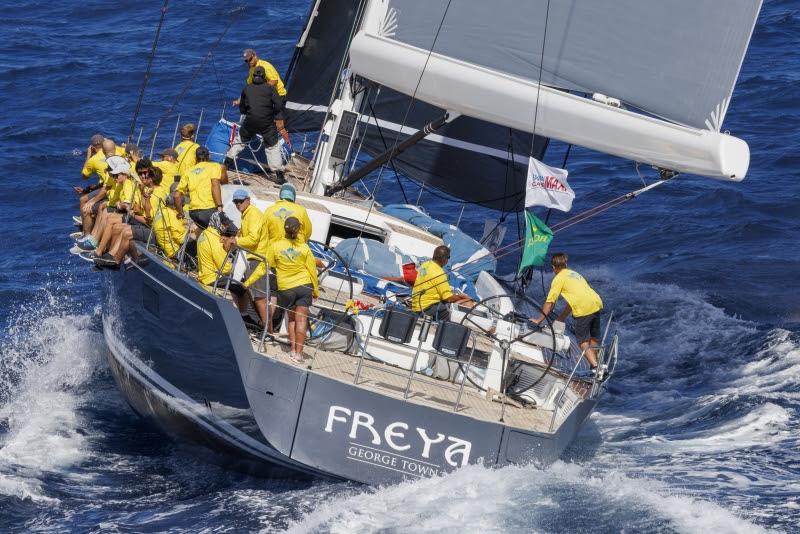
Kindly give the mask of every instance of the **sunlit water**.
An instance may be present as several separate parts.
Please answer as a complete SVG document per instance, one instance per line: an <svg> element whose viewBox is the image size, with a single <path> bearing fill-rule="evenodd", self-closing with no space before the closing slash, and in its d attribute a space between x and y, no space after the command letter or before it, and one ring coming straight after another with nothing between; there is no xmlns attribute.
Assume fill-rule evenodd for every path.
<svg viewBox="0 0 800 534"><path fill-rule="evenodd" d="M74 203L72 195L88 137L98 129L121 140L126 136L159 8L132 3L18 4L0 20L0 89L8 105L0 120L0 146L3 156L0 275L2 337L0 341L0 527L4 530L162 530L419 531L756 532L760 530L796 531L800 522L800 466L798 408L800 404L800 308L797 293L800 187L798 179L798 8L798 2L773 1L765 4L725 126L750 143L752 155L751 175L740 185L687 177L557 238L552 247L570 252L574 265L603 293L607 309L616 311L622 348L620 364L607 394L572 448L552 467L467 468L445 477L380 488L318 482L305 484L249 478L208 463L193 449L173 442L136 417L113 385L100 328L97 277L66 252ZM206 107L205 128L221 113L221 102L236 97L242 77L239 49L252 44L285 69L307 5L270 3L247 8L177 110L194 118ZM219 33L231 4L207 2L170 10L140 122L147 130L170 103ZM638 177L629 163L575 150L569 164L579 211L637 186ZM446 221L455 222L459 209L423 195L423 204ZM478 233L489 214L468 209L462 223L467 230ZM170 138L172 125L158 135ZM383 199L397 198L389 189Z"/></svg>

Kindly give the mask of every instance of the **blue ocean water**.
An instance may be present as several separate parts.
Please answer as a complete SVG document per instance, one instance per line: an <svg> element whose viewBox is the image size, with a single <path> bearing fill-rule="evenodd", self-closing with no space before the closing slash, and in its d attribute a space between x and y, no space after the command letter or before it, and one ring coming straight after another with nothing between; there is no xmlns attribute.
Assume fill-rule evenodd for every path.
<svg viewBox="0 0 800 534"><path fill-rule="evenodd" d="M111 531L228 530L356 531L717 532L797 531L800 526L800 251L800 51L800 1L776 0L765 2L724 127L750 144L752 160L748 178L738 185L687 176L558 236L552 247L569 252L573 265L593 282L618 317L622 346L620 366L608 393L573 448L551 468L518 467L493 470L473 466L446 477L378 489L320 482L304 484L250 478L204 462L190 449L171 441L137 418L114 387L100 330L97 275L66 252L78 178L89 136L98 131L122 141L127 135L159 13L160 2L23 2L4 2L0 28L0 92L5 109L0 119L2 253L0 264L0 528L5 531L107 530ZM195 122L204 108L201 139L239 90L244 76L240 50L251 45L283 70L287 65L309 1L249 3L175 110ZM172 103L226 25L237 2L176 3L169 10L139 122L148 138L156 121ZM568 161L578 212L636 187L640 180L631 163L575 148ZM460 210L424 192L421 202L432 212L454 223ZM467 210L461 226L478 235L489 213ZM169 142L175 117L159 132L158 148ZM547 161L560 163L558 146ZM386 191L385 200L397 200L396 192Z"/></svg>

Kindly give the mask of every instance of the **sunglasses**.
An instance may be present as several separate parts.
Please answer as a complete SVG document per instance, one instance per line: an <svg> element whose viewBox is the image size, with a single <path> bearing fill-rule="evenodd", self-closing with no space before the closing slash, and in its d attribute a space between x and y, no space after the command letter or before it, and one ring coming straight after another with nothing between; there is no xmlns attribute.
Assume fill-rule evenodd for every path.
<svg viewBox="0 0 800 534"><path fill-rule="evenodd" d="M235 204L240 204L246 201L248 199L234 199L233 202Z"/></svg>

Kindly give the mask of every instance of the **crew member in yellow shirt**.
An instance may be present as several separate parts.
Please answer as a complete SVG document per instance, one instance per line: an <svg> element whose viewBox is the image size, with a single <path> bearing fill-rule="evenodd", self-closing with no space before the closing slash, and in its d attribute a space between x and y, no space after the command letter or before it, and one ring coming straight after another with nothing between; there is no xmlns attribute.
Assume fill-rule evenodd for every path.
<svg viewBox="0 0 800 534"><path fill-rule="evenodd" d="M266 259L269 265L275 267L278 287L277 297L279 306L287 311L288 335L290 343L290 358L300 364L304 361L303 348L308 326L307 317L313 298L318 296L318 283L316 262L312 252L300 235L301 223L296 217L288 217L284 224L284 236L272 242L267 251Z"/></svg>
<svg viewBox="0 0 800 534"><path fill-rule="evenodd" d="M273 65L265 60L259 59L254 49L248 48L243 51L243 58L244 62L248 67L248 75L246 80L246 84L253 84L253 75L256 67L259 66L264 69L267 83L274 86L278 94L281 98L285 107L286 98L287 92L284 84L279 74ZM239 106L239 99L233 101L234 106Z"/></svg>
<svg viewBox="0 0 800 534"><path fill-rule="evenodd" d="M153 162L153 166L161 169L166 187L168 190L173 182L178 182L180 179L180 172L178 162L178 153L172 148L167 148L161 154L161 160L159 161Z"/></svg>
<svg viewBox="0 0 800 534"><path fill-rule="evenodd" d="M237 189L232 196L232 200L241 215L240 231L237 236L228 239L230 247L240 247L254 252L259 255L247 253L248 266L244 276L245 280L244 286L248 289L253 298L255 308L263 326L266 322L267 313L266 298L267 293L265 284L270 283L270 292L274 300L276 288L274 276L271 272L268 280L263 280L263 275L266 271L262 266L264 261L258 256L265 257L267 247L259 246L262 240L263 213L252 204L249 194L246 189ZM239 305L240 309L246 309L249 302L249 298L246 292L240 300ZM258 270L260 275L250 281L251 276Z"/></svg>
<svg viewBox="0 0 800 534"><path fill-rule="evenodd" d="M171 259L175 257L183 243L186 233L186 220L178 218L177 213L172 195L168 194L164 200L164 204L153 214L152 225L153 232L156 242L166 257ZM171 188L173 193L177 185L173 182Z"/></svg>
<svg viewBox="0 0 800 534"><path fill-rule="evenodd" d="M175 195L175 203L179 216L183 217L183 197L188 193L190 201L188 207L190 218L203 228L207 227L211 214L222 210L221 184L227 181L225 168L218 163L209 161L210 153L207 148L201 146L196 149L196 155L197 163L181 175Z"/></svg>
<svg viewBox="0 0 800 534"><path fill-rule="evenodd" d="M195 125L191 123L186 123L180 129L181 141L174 148L177 155L178 175L182 176L187 170L191 168L197 163L196 158L196 151L200 145L195 142L195 138L196 130Z"/></svg>
<svg viewBox="0 0 800 534"><path fill-rule="evenodd" d="M598 363L596 349L600 335L600 315L603 308L602 300L581 275L567 267L568 256L563 253L555 253L551 258L551 265L555 274L540 317L529 319L538 326L552 311L560 295L566 302L566 306L558 316L556 321L563 321L572 313L574 320L574 332L585 357L597 377L597 367ZM601 369L599 379L603 378L604 370Z"/></svg>
<svg viewBox="0 0 800 534"><path fill-rule="evenodd" d="M115 155L124 156L125 152L124 148L116 146L112 139L102 139L99 150L94 150L90 147L89 152L94 152L86 161L81 174L85 180L95 174L98 178L98 184L81 189L82 195L80 199L81 219L83 234L75 237L79 240L85 238L92 230L100 209L105 202L110 191L114 187L115 182L108 173L107 159ZM92 142L97 141L96 137L92 137ZM94 195L90 195L94 191L98 191Z"/></svg>
<svg viewBox="0 0 800 534"><path fill-rule="evenodd" d="M312 224L306 209L301 205L296 202L296 191L294 185L287 183L281 186L279 192L279 200L264 211L264 221L269 227L269 234L271 241L284 237L284 223L290 217L296 217L300 223L299 238L306 242L310 239L312 232Z"/></svg>
<svg viewBox="0 0 800 534"><path fill-rule="evenodd" d="M444 245L439 245L434 250L432 259L425 262L419 267L417 276L410 296L412 311L432 317L436 320L449 320L450 312L448 304L454 303L471 308L475 304L470 297L464 294L455 294L449 283L444 267L450 259L450 248Z"/></svg>
<svg viewBox="0 0 800 534"><path fill-rule="evenodd" d="M222 236L226 234L231 224L230 219L222 212L216 212L210 217L208 225L199 236L197 240L198 281L207 286L213 285L216 280L219 286L224 286L227 281L225 277L230 274L232 267L232 262L226 260L229 251L223 243Z"/></svg>
<svg viewBox="0 0 800 534"><path fill-rule="evenodd" d="M115 184L108 192L108 201L106 209L100 210L91 233L81 240L77 241L71 252L78 254L83 252L93 251L97 247L107 225L122 221L122 214L127 212L139 200L137 195L139 191L135 182L131 179L132 171L129 162L124 158L116 155L107 158L108 174L114 179ZM87 261L93 261L93 256L83 256Z"/></svg>

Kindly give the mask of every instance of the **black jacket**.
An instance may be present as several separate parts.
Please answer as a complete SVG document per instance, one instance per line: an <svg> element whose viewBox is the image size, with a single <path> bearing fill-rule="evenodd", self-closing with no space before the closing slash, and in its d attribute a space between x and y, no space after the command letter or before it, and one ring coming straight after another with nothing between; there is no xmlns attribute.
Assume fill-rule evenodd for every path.
<svg viewBox="0 0 800 534"><path fill-rule="evenodd" d="M239 105L240 113L246 115L240 132L243 140L248 140L256 134L261 134L269 146L273 145L279 141L279 135L274 121L284 119L282 108L283 102L274 87L266 83L255 83L244 86Z"/></svg>

